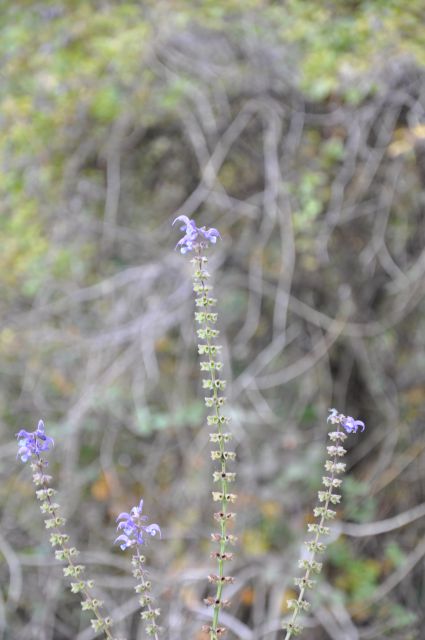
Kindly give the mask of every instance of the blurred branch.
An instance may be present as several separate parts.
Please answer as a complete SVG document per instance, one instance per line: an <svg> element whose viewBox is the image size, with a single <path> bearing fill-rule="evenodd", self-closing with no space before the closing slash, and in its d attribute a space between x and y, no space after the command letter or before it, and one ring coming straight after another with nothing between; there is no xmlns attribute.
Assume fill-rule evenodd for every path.
<svg viewBox="0 0 425 640"><path fill-rule="evenodd" d="M375 522L362 524L356 524L341 522L335 526L340 534L356 537L360 537L373 536L386 533L405 526L425 516L425 502L391 518Z"/></svg>

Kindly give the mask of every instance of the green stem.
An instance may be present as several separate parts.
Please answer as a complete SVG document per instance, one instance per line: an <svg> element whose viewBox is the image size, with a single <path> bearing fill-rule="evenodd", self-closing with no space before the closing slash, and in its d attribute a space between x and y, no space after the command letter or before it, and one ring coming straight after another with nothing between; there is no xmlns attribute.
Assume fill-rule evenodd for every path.
<svg viewBox="0 0 425 640"><path fill-rule="evenodd" d="M333 483L335 479L335 466L338 462L339 456L335 453L332 459L332 463L333 465L330 477L330 486L323 507L322 513L315 536L312 542L314 548L309 559L310 566L307 569L301 581L303 585L300 588L299 594L293 612L292 617L287 626L287 631L284 640L290 640L293 635L297 635L296 630L296 621L299 613L302 609L303 600L305 592L307 589L311 574L313 570L312 567L316 557L319 540L321 534L320 532L324 525L326 520L329 519L326 515L332 496ZM340 425L338 424L335 431L340 435ZM337 438L336 442L338 447L339 442Z"/></svg>
<svg viewBox="0 0 425 640"><path fill-rule="evenodd" d="M145 571L143 566L144 558L140 553L139 547L136 548L136 554L133 559L137 562L138 576L140 579L140 584L143 593L148 593L150 590L150 583L145 578ZM159 640L158 632L158 628L155 620L158 614L157 614L152 606L151 601L151 597L148 595L146 599L145 607L149 613L149 617L152 622L152 626L154 630L149 633L148 634L153 636L155 640Z"/></svg>
<svg viewBox="0 0 425 640"><path fill-rule="evenodd" d="M61 519L56 508L53 504L50 495L47 493L50 488L46 479L45 480L44 468L45 464L42 458L37 454L36 458L37 458L36 466L41 478L43 479L40 485L46 492L46 496L45 500L49 506L48 512L53 519L59 522ZM59 526L55 526L51 529L58 537L58 545L66 557L66 561L71 568L76 572L77 566L73 561L68 548L63 540L63 534ZM98 605L93 604L93 605L90 609L93 613L100 624L107 640L114 640L108 628L111 623L110 619L104 619L100 613ZM87 581L84 581L84 586L81 590L87 601L96 601L87 585ZM74 553L78 553L76 549Z"/></svg>
<svg viewBox="0 0 425 640"><path fill-rule="evenodd" d="M216 373L222 366L221 362L215 360L214 351L217 347L210 336L219 334L207 318L212 301L208 297L208 289L206 282L208 275L202 268L207 259L198 252L195 263L194 285L195 291L199 291L204 301L202 307L204 311L203 320L201 324L208 356L210 380L209 384L212 391L212 404L214 408L214 415L211 420L216 426L216 441L219 445L220 477L220 498L221 511L219 515L220 521L219 551L217 555L217 576L213 578L217 583L216 592L212 602L213 610L212 622L210 630L210 640L218 640L220 610L223 606L222 595L225 582L234 580L231 578L226 578L224 574L224 563L226 558L229 538L227 534L228 510L228 501L234 499L234 494L228 494L228 475L226 461L228 452L225 451L225 435L223 431L223 425L228 421L222 414L220 408L225 399L219 396L220 380Z"/></svg>

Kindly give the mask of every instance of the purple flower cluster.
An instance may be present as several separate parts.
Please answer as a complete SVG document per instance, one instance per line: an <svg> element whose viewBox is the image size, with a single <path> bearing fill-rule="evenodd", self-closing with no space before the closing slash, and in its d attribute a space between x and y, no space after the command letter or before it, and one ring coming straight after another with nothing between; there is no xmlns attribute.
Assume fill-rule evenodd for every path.
<svg viewBox="0 0 425 640"><path fill-rule="evenodd" d="M344 428L347 433L357 433L358 429L361 428L362 433L365 429L365 423L359 420L355 420L350 416L346 416L343 414L339 414L338 410L334 409L329 409L330 414L328 417L327 421L333 424L337 424L338 423Z"/></svg>
<svg viewBox="0 0 425 640"><path fill-rule="evenodd" d="M17 456L21 458L22 462L25 462L33 456L39 456L41 452L49 450L54 444L53 439L45 434L45 428L44 423L41 419L38 424L37 429L33 432L28 432L22 429L16 435L18 442L18 447L19 447Z"/></svg>
<svg viewBox="0 0 425 640"><path fill-rule="evenodd" d="M157 524L143 525L142 523L147 520L147 516L142 515L143 503L143 498L137 506L133 507L129 513L124 512L119 515L116 522L120 521L117 527L118 532L122 531L123 533L116 538L114 544L119 543L122 550L135 545L141 545L145 543L144 534L147 534L153 537L158 533L161 538L161 532L159 527Z"/></svg>
<svg viewBox="0 0 425 640"><path fill-rule="evenodd" d="M173 221L173 225L178 221L182 221L184 225L179 228L186 233L179 241L176 246L180 248L180 252L183 254L198 248L206 248L209 242L215 245L217 238L221 237L217 229L213 228L199 227L196 226L195 222L184 215L180 215Z"/></svg>

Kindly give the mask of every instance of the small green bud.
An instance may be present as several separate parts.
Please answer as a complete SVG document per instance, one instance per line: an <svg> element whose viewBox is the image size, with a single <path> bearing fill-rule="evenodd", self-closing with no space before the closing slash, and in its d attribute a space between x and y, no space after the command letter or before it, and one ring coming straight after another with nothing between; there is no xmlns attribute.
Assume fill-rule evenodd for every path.
<svg viewBox="0 0 425 640"><path fill-rule="evenodd" d="M94 631L97 632L101 631L104 627L104 622L101 618L100 620L96 618L95 619L91 619L91 625Z"/></svg>
<svg viewBox="0 0 425 640"><path fill-rule="evenodd" d="M83 565L70 565L68 566L63 568L63 572L65 577L79 577L80 574L84 572L85 568Z"/></svg>
<svg viewBox="0 0 425 640"><path fill-rule="evenodd" d="M56 533L52 533L50 537L50 542L52 546L57 546L65 544L69 541L69 536L66 534Z"/></svg>
<svg viewBox="0 0 425 640"><path fill-rule="evenodd" d="M322 568L322 563L314 561L315 560L308 561L310 560L300 560L299 563L299 567L314 573L319 574Z"/></svg>
<svg viewBox="0 0 425 640"><path fill-rule="evenodd" d="M292 635L297 636L301 634L303 630L303 627L294 623L283 623L283 629L287 631L291 632Z"/></svg>
<svg viewBox="0 0 425 640"><path fill-rule="evenodd" d="M333 431L335 432L330 432L328 435L330 439L332 442L336 442L340 441L342 442L347 438L347 434L345 432L341 431Z"/></svg>
<svg viewBox="0 0 425 640"><path fill-rule="evenodd" d="M325 469L329 472L339 474L344 472L346 468L346 464L344 463L338 463L331 461L327 460L325 463Z"/></svg>
<svg viewBox="0 0 425 640"><path fill-rule="evenodd" d="M227 482L231 482L235 481L236 473L226 472L220 471L217 471L213 472L213 478L214 482L223 481Z"/></svg>
<svg viewBox="0 0 425 640"><path fill-rule="evenodd" d="M301 589L312 589L316 583L315 579L314 581L309 578L303 577L301 578L294 578L294 582L296 586L297 586Z"/></svg>
<svg viewBox="0 0 425 640"><path fill-rule="evenodd" d="M308 532L319 533L317 534L324 535L329 535L330 531L329 527L322 526L318 524L314 524L308 523L307 528L308 526Z"/></svg>
<svg viewBox="0 0 425 640"><path fill-rule="evenodd" d="M346 451L344 448L338 445L337 446L333 445L331 445L327 447L327 451L329 456L336 456L341 457L345 455Z"/></svg>
<svg viewBox="0 0 425 640"><path fill-rule="evenodd" d="M323 553L326 549L326 545L317 541L313 540L314 541L307 541L304 543L308 548L311 552Z"/></svg>
<svg viewBox="0 0 425 640"><path fill-rule="evenodd" d="M327 487L332 487L336 488L340 486L342 484L342 480L337 478L323 477L322 476L322 481L324 486Z"/></svg>
<svg viewBox="0 0 425 640"><path fill-rule="evenodd" d="M335 518L336 514L336 512L332 510L328 509L324 507L317 507L313 510L315 518L316 517L322 517L326 520L330 520Z"/></svg>
<svg viewBox="0 0 425 640"><path fill-rule="evenodd" d="M221 434L217 433L210 433L210 442L215 443L223 442L225 443L229 442L232 438L232 434L230 433L225 433ZM229 421L229 418L225 418L226 421ZM221 418L220 416L219 422L221 422Z"/></svg>
<svg viewBox="0 0 425 640"><path fill-rule="evenodd" d="M307 611L310 607L311 606L309 602L301 599L301 600L300 600L291 599L287 600L287 605L289 609L291 609L299 611Z"/></svg>

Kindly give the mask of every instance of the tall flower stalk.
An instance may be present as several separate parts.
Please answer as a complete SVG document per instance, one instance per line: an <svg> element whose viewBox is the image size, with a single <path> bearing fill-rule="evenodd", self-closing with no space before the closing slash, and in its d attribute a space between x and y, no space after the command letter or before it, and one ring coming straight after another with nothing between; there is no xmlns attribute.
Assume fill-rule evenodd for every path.
<svg viewBox="0 0 425 640"><path fill-rule="evenodd" d="M145 544L146 540L146 535L154 537L158 534L161 538L161 531L157 524L144 525L148 516L142 515L143 503L142 499L138 506L133 507L129 513L124 512L119 515L117 519L118 524L117 528L120 533L114 543L120 543L120 549L133 548L134 552L132 559L132 565L133 575L137 581L135 588L136 593L140 594L139 601L142 608L141 617L144 622L147 635L159 640L160 627L158 626L157 621L160 615L160 609L154 606L153 598L150 593L151 591L151 582L148 577L148 573L144 566L145 562L145 558L140 551L141 546Z"/></svg>
<svg viewBox="0 0 425 640"><path fill-rule="evenodd" d="M335 518L336 512L328 507L341 503L341 495L334 491L342 485L342 479L337 477L345 472L346 464L340 461L346 452L342 445L347 437L347 433L356 433L360 427L363 432L365 426L363 422L341 414L335 409L331 409L327 420L335 427L328 435L331 443L327 446L327 452L329 457L326 461L324 466L329 475L322 477L324 489L318 492L319 505L313 509L314 516L319 522L308 524L308 532L313 534L312 538L305 542L310 554L309 558L299 560L299 566L306 571L301 578L294 578L295 583L299 590L298 598L287 600L288 608L292 610L292 616L289 622L284 623L283 627L286 631L285 640L301 634L303 629L302 625L296 622L300 613L308 611L310 604L304 597L307 590L314 588L315 581L311 576L319 574L323 564L315 559L326 550L326 545L320 541L321 537L329 535L330 529L325 523Z"/></svg>
<svg viewBox="0 0 425 640"><path fill-rule="evenodd" d="M101 611L103 603L95 597L92 592L95 581L81 578L85 571L85 565L76 563L79 552L75 547L69 546L69 536L64 532L65 520L60 514L60 506L53 499L57 492L50 486L52 477L45 472L49 462L44 459L42 454L53 447L53 439L46 435L43 421L40 420L36 429L33 433L22 430L17 434L18 444L18 455L24 463L32 458L31 467L33 474L33 481L36 488L36 496L39 501L42 514L46 516L45 523L46 528L52 531L50 538L50 543L55 549L55 556L57 560L63 561L67 564L63 569L64 576L71 579L71 592L80 593L82 598L81 606L83 610L91 611L94 616L91 620L91 625L95 632L103 632L104 637L108 640L114 640L110 629L113 622L110 617L104 617Z"/></svg>
<svg viewBox="0 0 425 640"><path fill-rule="evenodd" d="M193 286L196 306L195 321L198 326L197 333L199 340L198 353L201 357L200 364L201 372L207 374L203 381L203 387L209 394L205 399L205 404L211 412L207 419L208 426L214 428L209 436L212 446L211 457L217 466L213 473L213 483L219 486L212 493L213 503L219 503L220 510L213 514L220 530L211 534L212 541L217 544L216 550L211 553L211 557L217 561L217 572L208 576L208 580L215 588L215 593L205 599L205 603L212 607L212 624L203 626L203 630L210 635L210 640L215 640L224 635L226 630L219 622L221 609L230 603L222 596L225 585L233 583L234 578L225 574L225 563L232 559L233 554L227 549L236 542L236 537L228 532L229 522L235 519L235 513L228 508L236 501L236 494L231 492L230 488L235 479L236 474L228 469L228 463L235 461L235 453L226 448L232 436L226 429L230 419L222 412L226 399L223 393L226 383L220 376L223 365L219 356L222 347L215 342L220 332L215 328L217 321L217 314L214 310L217 300L211 296L212 288L208 283L210 276L207 270L208 259L204 254L204 249L211 243L215 244L219 234L216 229L197 228L195 222L184 216L180 216L175 220L183 222L182 230L186 233L177 245L183 254L193 250L194 256L191 261L194 267L193 278Z"/></svg>

